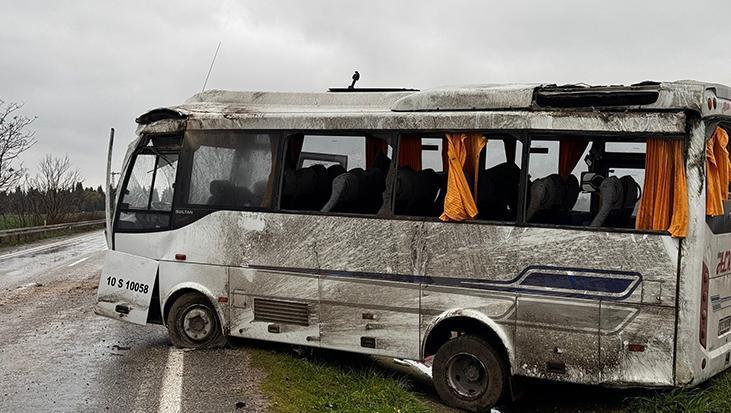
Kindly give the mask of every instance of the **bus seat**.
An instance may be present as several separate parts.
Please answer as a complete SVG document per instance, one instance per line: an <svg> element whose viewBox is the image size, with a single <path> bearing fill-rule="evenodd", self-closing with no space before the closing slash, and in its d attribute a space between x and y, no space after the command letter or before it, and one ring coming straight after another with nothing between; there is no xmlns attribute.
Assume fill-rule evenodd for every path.
<svg viewBox="0 0 731 413"><path fill-rule="evenodd" d="M432 169L426 169L417 172L408 167L400 167L397 172L397 188L395 200L395 212L397 215L418 216L435 216L439 213L435 208L435 203L438 197L442 182L442 178Z"/></svg>
<svg viewBox="0 0 731 413"><path fill-rule="evenodd" d="M600 186L599 190L601 197L601 205L597 214L591 222L591 227L633 227L632 216L635 206L640 196L640 187L635 180L630 175L619 178L612 176L605 178Z"/></svg>
<svg viewBox="0 0 731 413"><path fill-rule="evenodd" d="M347 172L345 168L341 165L339 164L334 164L330 166L329 166L326 171L330 186L332 183L333 179L341 174L345 173ZM328 190L328 191L332 188L329 188Z"/></svg>
<svg viewBox="0 0 731 413"><path fill-rule="evenodd" d="M520 168L515 164L511 162L505 162L488 169L480 171L478 182L477 204L478 210L478 218L492 220L516 220L517 205L518 191L520 179Z"/></svg>
<svg viewBox="0 0 731 413"><path fill-rule="evenodd" d="M380 168L371 168L364 170L361 168L355 168L347 172L339 175L333 179L330 197L320 211L325 212L370 213L376 213L383 202L382 195L385 188L385 175Z"/></svg>
<svg viewBox="0 0 731 413"><path fill-rule="evenodd" d="M568 212L571 211L577 201L580 190L578 180L575 175L570 175L565 181L557 174L553 174L546 177L535 180L531 185L529 195L529 199L526 218L528 222L534 222L558 224L565 223L568 219Z"/></svg>
<svg viewBox="0 0 731 413"><path fill-rule="evenodd" d="M282 208L286 209L307 210L319 210L329 197L331 182L328 172L324 166L320 164L316 164L311 166L294 170L289 169L284 171L284 179L282 191Z"/></svg>
<svg viewBox="0 0 731 413"><path fill-rule="evenodd" d="M589 226L595 227L599 227L603 226L611 211L621 208L623 204L623 191L621 181L615 176L609 176L603 180L600 186L599 191L601 198L601 205L596 215Z"/></svg>
<svg viewBox="0 0 731 413"><path fill-rule="evenodd" d="M235 193L233 184L227 180L212 180L209 186L210 196L207 201L207 205L232 205L236 202L234 195Z"/></svg>

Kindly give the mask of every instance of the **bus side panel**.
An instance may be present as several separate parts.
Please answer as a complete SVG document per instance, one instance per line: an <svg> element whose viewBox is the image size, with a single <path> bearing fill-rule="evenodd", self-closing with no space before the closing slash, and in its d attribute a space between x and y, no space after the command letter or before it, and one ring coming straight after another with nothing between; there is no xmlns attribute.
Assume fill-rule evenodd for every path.
<svg viewBox="0 0 731 413"><path fill-rule="evenodd" d="M321 346L331 348L414 359L419 358L419 291L422 272L416 267L407 264L399 268L400 250L406 248L411 258L413 245L399 245L396 239L397 235L411 228L412 222L378 219L302 216L297 218L311 226L320 270L324 271L321 280Z"/></svg>
<svg viewBox="0 0 731 413"><path fill-rule="evenodd" d="M594 300L580 300L568 298L557 299L551 297L519 296L518 301L515 345L516 349L516 373L527 376L534 376L553 380L586 383L596 383L600 382L599 347L599 302Z"/></svg>
<svg viewBox="0 0 731 413"><path fill-rule="evenodd" d="M701 315L698 322L698 341L703 349L703 360L705 360L705 369L702 360L699 378L706 378L726 369L731 365L731 234L714 234L706 225L706 250L703 262L703 269L700 277L696 277L701 291L700 296L706 290L706 302L701 298L699 302L700 312L706 314L705 323ZM705 337L700 336L705 333Z"/></svg>
<svg viewBox="0 0 731 413"><path fill-rule="evenodd" d="M329 348L410 359L419 359L419 285L382 281L367 281L328 277L323 280L321 296L322 320L321 326L322 346Z"/></svg>
<svg viewBox="0 0 731 413"><path fill-rule="evenodd" d="M458 288L428 285L424 285L422 289L421 306L421 342L424 343L432 329L439 323L450 317L462 317L477 314L481 315L482 320L490 320L498 331L498 336L504 338L504 347L510 357L511 366L513 361L514 349L516 302L515 295L509 294L481 291L465 288ZM422 354L423 358L434 354Z"/></svg>
<svg viewBox="0 0 731 413"><path fill-rule="evenodd" d="M493 225L438 223L414 224L415 230L400 233L397 245L419 245L418 254L413 254L415 267L423 269L435 287L467 289L511 295L516 298L513 372L520 375L582 383L609 382L602 377L603 360L622 358L627 354L627 349L607 346L614 354L600 354L601 301L611 302L604 315L610 333L619 338L628 324L622 322L634 308L648 304L672 309L663 312L659 336L647 336L644 345L653 346L652 352L643 353L650 363L657 362L658 374L631 374L635 385L655 384L659 375L667 385L673 383L664 372L672 368L673 347L658 343L664 339L664 332L674 327L674 318L664 316L672 313L675 303L677 244L669 236L550 228L497 226ZM653 357L654 352L666 354L663 358ZM618 377L610 370L608 377ZM423 306L422 317L428 317Z"/></svg>
<svg viewBox="0 0 731 413"><path fill-rule="evenodd" d="M629 385L668 386L673 384L674 329L675 309L671 307L644 305L618 306L609 301L601 301L600 347L602 382L614 385Z"/></svg>
<svg viewBox="0 0 731 413"><path fill-rule="evenodd" d="M709 264L708 299L708 335L707 339L709 351L717 353L723 352L722 347L731 342L731 234L723 234L721 235L709 235L713 238L709 243L709 250L708 258L715 257L715 260L709 260Z"/></svg>
<svg viewBox="0 0 731 413"><path fill-rule="evenodd" d="M231 335L241 337L266 340L301 345L318 346L320 310L319 301L319 277L311 274L237 268L230 268L231 308Z"/></svg>
<svg viewBox="0 0 731 413"><path fill-rule="evenodd" d="M107 250L97 293L97 302L95 310L97 314L142 325L146 324L155 280L158 270L158 262L147 258L136 256L113 250Z"/></svg>

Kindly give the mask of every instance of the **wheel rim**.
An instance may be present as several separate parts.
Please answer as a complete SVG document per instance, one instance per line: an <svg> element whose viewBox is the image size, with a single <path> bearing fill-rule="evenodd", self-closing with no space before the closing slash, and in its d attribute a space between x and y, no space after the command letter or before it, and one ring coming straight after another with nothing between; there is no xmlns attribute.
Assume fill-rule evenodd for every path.
<svg viewBox="0 0 731 413"><path fill-rule="evenodd" d="M209 310L201 306L195 306L190 308L184 313L183 320L183 331L189 339L197 342L204 341L211 335L214 327L214 322Z"/></svg>
<svg viewBox="0 0 731 413"><path fill-rule="evenodd" d="M484 364L478 358L471 354L465 353L460 353L451 357L447 363L447 380L449 387L461 397L465 399L472 400L479 398L488 388L489 381L487 371Z"/></svg>

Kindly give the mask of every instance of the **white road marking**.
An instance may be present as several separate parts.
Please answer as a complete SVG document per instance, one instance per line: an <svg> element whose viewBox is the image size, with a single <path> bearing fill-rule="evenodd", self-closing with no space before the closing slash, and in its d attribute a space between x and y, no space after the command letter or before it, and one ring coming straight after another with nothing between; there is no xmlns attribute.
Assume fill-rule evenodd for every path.
<svg viewBox="0 0 731 413"><path fill-rule="evenodd" d="M177 412L181 412L182 394L182 379L184 360L184 352L179 349L171 349L169 353L167 362L160 391L159 407L158 411L162 413Z"/></svg>
<svg viewBox="0 0 731 413"><path fill-rule="evenodd" d="M87 256L72 263L68 265L68 267L72 267L85 261L90 257Z"/></svg>

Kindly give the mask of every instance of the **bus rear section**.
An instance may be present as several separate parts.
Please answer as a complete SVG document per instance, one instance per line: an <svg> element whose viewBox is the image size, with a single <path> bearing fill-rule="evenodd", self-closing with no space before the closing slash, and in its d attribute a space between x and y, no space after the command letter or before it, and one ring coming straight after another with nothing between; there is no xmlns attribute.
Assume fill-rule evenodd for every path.
<svg viewBox="0 0 731 413"><path fill-rule="evenodd" d="M706 202L706 224L704 230L704 251L701 276L697 283L699 294L697 317L697 341L696 348L700 345L702 358L694 362L695 375L697 380L703 380L727 368L731 363L731 204L728 198L729 165L728 138L728 128L711 124L707 134L711 135L706 142L706 172L705 176Z"/></svg>

